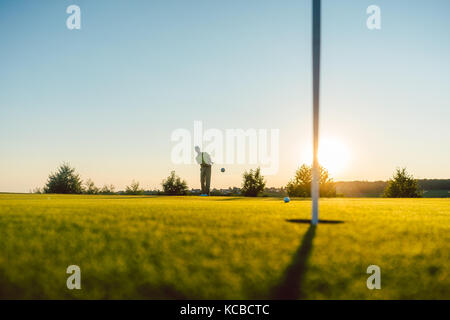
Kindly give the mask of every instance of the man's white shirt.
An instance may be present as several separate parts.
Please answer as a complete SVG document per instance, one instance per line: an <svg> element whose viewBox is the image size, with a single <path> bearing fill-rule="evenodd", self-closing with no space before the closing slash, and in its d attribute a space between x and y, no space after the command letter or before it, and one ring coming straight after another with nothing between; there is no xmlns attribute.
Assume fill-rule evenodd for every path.
<svg viewBox="0 0 450 320"><path fill-rule="evenodd" d="M202 153L203 155L203 159L204 163L208 165L212 165L213 163L210 156L207 152L201 152L197 154L196 159L197 162L200 166L202 163Z"/></svg>

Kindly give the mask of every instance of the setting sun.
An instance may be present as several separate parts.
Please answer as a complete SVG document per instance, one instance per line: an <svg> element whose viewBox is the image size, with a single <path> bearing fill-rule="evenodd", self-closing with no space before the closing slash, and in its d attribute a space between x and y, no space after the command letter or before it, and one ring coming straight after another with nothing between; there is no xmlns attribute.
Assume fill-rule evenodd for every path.
<svg viewBox="0 0 450 320"><path fill-rule="evenodd" d="M324 167L328 170L331 175L336 175L341 173L347 166L350 160L350 152L347 146L338 139L325 138L321 139L320 138L318 156L320 165ZM307 152L304 153L309 156L303 161L309 164L313 163L312 162L312 146L309 146Z"/></svg>
<svg viewBox="0 0 450 320"><path fill-rule="evenodd" d="M346 145L338 140L331 140L325 139L321 141L320 140L318 156L319 158L319 163L323 166L328 169L331 174L337 174L341 172L347 166L350 159L350 153Z"/></svg>

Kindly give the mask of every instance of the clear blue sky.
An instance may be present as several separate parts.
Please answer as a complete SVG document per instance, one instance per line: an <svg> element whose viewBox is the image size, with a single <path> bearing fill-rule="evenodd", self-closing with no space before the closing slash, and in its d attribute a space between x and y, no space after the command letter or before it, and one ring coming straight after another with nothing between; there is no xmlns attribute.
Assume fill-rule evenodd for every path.
<svg viewBox="0 0 450 320"><path fill-rule="evenodd" d="M269 186L284 186L304 158L311 139L311 0L229 0L136 1L66 0L42 1L2 0L0 7L0 191L26 192L34 187L43 186L49 173L63 161L70 161L84 178L91 178L99 185L112 183L120 190L133 179L139 180L146 189L158 187L161 180L173 169L189 182L190 187L198 188L198 165L173 165L170 159L172 131L178 128L192 129L194 120L201 120L206 128L249 128L280 129L280 169L278 174L267 178ZM336 180L387 179L397 166L406 166L417 178L450 178L450 41L450 2L446 0L370 0L323 0L323 29L321 137L338 140L348 148L351 156L345 168L333 174ZM240 186L242 171L250 165L230 165L224 175L213 170L213 187ZM372 4L381 6L382 30L368 30L366 8ZM66 29L67 8L71 3L81 7L81 30Z"/></svg>

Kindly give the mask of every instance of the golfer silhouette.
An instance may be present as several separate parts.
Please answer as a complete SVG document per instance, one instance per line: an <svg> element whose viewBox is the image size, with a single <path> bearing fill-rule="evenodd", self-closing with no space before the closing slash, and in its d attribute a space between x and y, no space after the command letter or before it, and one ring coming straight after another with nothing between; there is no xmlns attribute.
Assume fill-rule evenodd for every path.
<svg viewBox="0 0 450 320"><path fill-rule="evenodd" d="M210 156L207 152L201 152L200 147L196 145L195 150L197 153L196 160L197 162L200 166L200 174L201 190L201 194L202 196L206 196L210 194L211 169L211 167L213 163Z"/></svg>

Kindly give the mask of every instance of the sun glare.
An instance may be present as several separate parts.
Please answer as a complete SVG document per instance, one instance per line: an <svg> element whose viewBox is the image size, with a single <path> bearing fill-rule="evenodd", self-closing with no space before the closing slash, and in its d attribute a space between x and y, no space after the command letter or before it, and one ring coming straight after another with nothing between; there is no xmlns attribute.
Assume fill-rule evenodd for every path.
<svg viewBox="0 0 450 320"><path fill-rule="evenodd" d="M343 169L347 166L350 158L349 150L344 144L337 140L331 140L325 139L320 141L318 154L319 162L322 166L329 170L330 173L335 175L341 173Z"/></svg>
<svg viewBox="0 0 450 320"><path fill-rule="evenodd" d="M347 166L350 160L350 152L346 145L340 141L336 139L332 139L324 138L325 139L320 139L319 146L318 156L320 165L326 168L333 177L341 173ZM309 147L307 152L308 158L304 160L309 164L313 163L312 162L312 147Z"/></svg>

